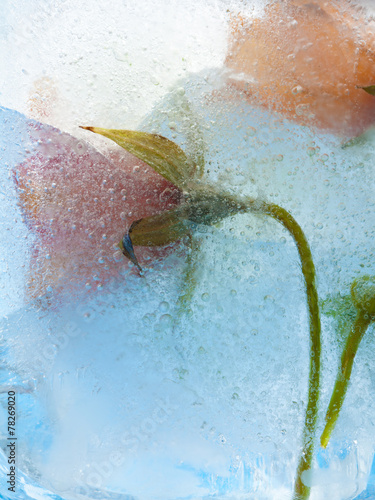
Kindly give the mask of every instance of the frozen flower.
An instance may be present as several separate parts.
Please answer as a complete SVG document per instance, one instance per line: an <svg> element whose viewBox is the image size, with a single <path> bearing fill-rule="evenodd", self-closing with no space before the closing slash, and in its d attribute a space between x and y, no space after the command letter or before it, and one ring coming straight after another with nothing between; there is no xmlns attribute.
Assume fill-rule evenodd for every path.
<svg viewBox="0 0 375 500"><path fill-rule="evenodd" d="M110 130L93 127L82 127L111 139L149 165L167 180L173 183L184 195L184 201L178 206L166 211L134 221L122 240L120 246L123 252L136 266L140 268L139 264L134 252L133 245L144 246L164 246L190 234L196 224L212 225L224 218L241 212L245 212L257 206L254 200L241 200L229 194L211 188L200 181L200 177L203 172L202 165L198 165L190 158L184 152L177 144L162 136L143 132L120 130Z"/></svg>
<svg viewBox="0 0 375 500"><path fill-rule="evenodd" d="M359 8L351 2L338 0L329 2L318 0L310 2L301 0L271 2L266 8L263 16L255 19L240 15L233 16L231 23L232 38L225 65L231 70L231 86L245 93L250 102L281 113L286 117L304 125L312 125L345 137L359 134L375 122L375 99L361 89L375 83L375 41L370 22Z"/></svg>
<svg viewBox="0 0 375 500"><path fill-rule="evenodd" d="M30 266L28 292L33 298L45 295L71 295L73 291L101 288L112 278L126 271L127 264L122 257L118 244L131 220L173 207L179 202L180 192L176 187L156 173L146 164L123 151L112 153L111 158L105 157L90 145L52 127L29 121L28 126L30 138L34 148L23 162L13 170L18 192L19 200L26 223L35 236Z"/></svg>

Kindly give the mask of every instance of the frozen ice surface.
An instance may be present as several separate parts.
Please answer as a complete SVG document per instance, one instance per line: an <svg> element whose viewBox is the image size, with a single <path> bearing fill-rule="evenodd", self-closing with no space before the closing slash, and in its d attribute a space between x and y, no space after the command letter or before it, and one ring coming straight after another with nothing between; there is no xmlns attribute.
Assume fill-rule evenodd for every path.
<svg viewBox="0 0 375 500"><path fill-rule="evenodd" d="M288 235L274 221L248 214L234 217L212 228L199 229L198 284L188 313L179 318L176 313L186 255L183 246L147 265L144 279L129 273L96 291L73 296L52 308L23 297L35 236L23 223L11 171L32 154L26 117L2 107L0 123L1 190L0 194L1 230L1 396L1 422L6 418L5 398L8 387L18 387L18 464L21 480L19 498L99 498L152 500L256 498L262 500L290 498L301 438L307 389L308 363L308 330L305 297L296 250ZM1 103L95 144L107 156L106 144L76 129L79 124L134 128L155 131L175 140L192 155L205 148L206 181L239 195L261 196L288 208L304 229L313 250L321 299L336 293L346 294L354 276L374 273L374 182L375 136L370 130L362 142L344 148L337 138L282 121L241 101L234 104L214 92L220 87L226 36L222 3L208 2L196 10L184 1L177 17L169 14L169 2L160 2L156 20L149 3L117 2L104 15L99 2L53 4L31 1L22 3L24 23L16 22L13 2L5 2L7 37L15 37L14 64L7 66L7 80L15 83L2 86ZM305 478L312 487L311 500L374 498L373 472L369 475L375 447L373 329L366 336L358 352L347 398L328 451L318 451L312 475ZM338 363L339 346L333 318L323 313L323 381L320 420L320 431ZM50 110L31 106L26 84L48 74ZM103 40L100 53L86 48L99 37ZM5 449L5 428L0 429L1 447ZM0 494L7 498L6 484L0 484ZM135 57L131 49L142 49L142 57ZM74 27L69 32L61 28L64 22ZM8 470L2 455L1 472ZM84 32L91 22L91 35Z"/></svg>
<svg viewBox="0 0 375 500"><path fill-rule="evenodd" d="M177 252L149 269L144 280L134 276L76 304L49 310L37 310L33 305L10 312L1 324L6 343L9 378L25 389L18 397L20 408L19 467L42 486L67 498L76 498L80 491L92 496L96 487L141 498L200 498L215 494L240 497L254 490L261 498L272 498L274 490L288 499L302 427L307 375L307 322L304 296L295 247L276 223L244 214L197 235L201 242L199 273L200 278L188 318L176 319L175 310L180 281L173 269L183 269L184 255ZM279 132L277 154L283 154L283 161L273 156L274 143L263 136L261 153L272 159L248 172L243 166L239 174L255 179L253 190L269 190L269 179L281 174L272 168L279 163L295 170L293 184L277 187L276 195L302 222L312 245L318 271L319 287L323 294L331 290L337 264L326 255L325 246L330 237L333 222L324 217L331 209L330 190L336 190L335 203L355 204L341 190L342 177L328 157L313 182L322 183L317 195L309 193L307 169L299 168L302 150L305 162L317 162L308 153L313 138L319 155L334 148L336 165L349 164L353 158L329 137L318 138L294 126L299 141L293 149L283 147L283 131ZM369 443L372 403L353 393L348 394L348 410L337 429L344 444L350 428L359 445L337 445L343 459L330 460L332 469L317 473L311 481L316 487L315 498L321 498L333 480L333 499L339 483L343 491L336 498L344 498L365 486L373 451L373 442ZM235 120L239 110L231 110L226 127L219 123L216 134L210 128L203 138L217 165L210 182L217 182L217 175L231 190L230 173L222 165L229 163L244 165L242 155L249 141L259 141L255 134L243 145L234 142L240 131L256 124L260 133L269 116L248 109L243 120ZM371 391L370 346L359 353L357 381L365 392ZM372 166L367 161L352 171L350 182L361 189L361 214L367 199L371 209L371 184L361 184L358 178ZM366 234L365 219L357 219L358 238L353 241L344 232L353 230L342 223L343 236L337 241L371 248L371 234ZM314 237L317 223L302 208L308 194L311 208L324 223L324 237ZM207 123L225 119L221 107L208 107L199 133ZM224 138L233 135L235 152L226 151ZM4 110L7 120L20 120L20 115ZM368 157L372 151L371 139L361 152ZM362 439L358 419L358 407L363 415ZM346 470L353 471L347 482L342 481ZM194 93L188 99L197 105ZM284 135L293 134L293 125ZM160 107L169 110L168 101ZM27 244L23 256L27 263ZM158 120L156 111L151 123Z"/></svg>
<svg viewBox="0 0 375 500"><path fill-rule="evenodd" d="M28 244L30 236L25 231L21 215L17 206L17 200L15 196L13 177L11 167L23 160L25 153L22 144L28 134L24 118L17 113L8 110L4 112L0 107L1 118L0 122L1 194L1 217L0 222L1 226L0 237L1 255L0 259L1 271L5 279L1 280L0 291L0 310L2 316L20 307L23 303L23 288L25 267L28 259Z"/></svg>

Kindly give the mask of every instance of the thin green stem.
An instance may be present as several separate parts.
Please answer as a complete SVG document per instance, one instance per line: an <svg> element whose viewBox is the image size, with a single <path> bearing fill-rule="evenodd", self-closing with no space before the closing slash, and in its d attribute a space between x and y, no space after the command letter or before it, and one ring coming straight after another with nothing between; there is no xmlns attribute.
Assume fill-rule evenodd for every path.
<svg viewBox="0 0 375 500"><path fill-rule="evenodd" d="M194 238L192 234L188 234L189 245L190 249L189 253L187 255L187 260L185 269L183 275L182 284L183 282L183 290L178 300L177 305L177 311L178 318L185 314L187 310L191 303L197 284L197 271L200 247L200 243Z"/></svg>
<svg viewBox="0 0 375 500"><path fill-rule="evenodd" d="M351 374L354 359L360 343L371 321L371 316L362 310L358 309L357 315L347 339L341 358L341 362L338 371L334 388L326 415L325 419L326 423L325 427L320 439L322 447L326 447L333 431L345 398Z"/></svg>
<svg viewBox="0 0 375 500"><path fill-rule="evenodd" d="M302 450L298 465L294 488L294 500L305 500L309 498L310 492L310 488L303 483L302 476L304 472L310 470L313 457L314 445L314 439L316 430L320 382L321 335L321 325L320 320L317 290L315 280L315 269L311 252L308 242L300 226L288 211L277 205L264 202L260 204L253 202L249 208L253 211L269 215L282 224L291 235L297 247L300 259L305 284L309 317L310 341L310 359L308 393L308 404L306 409Z"/></svg>

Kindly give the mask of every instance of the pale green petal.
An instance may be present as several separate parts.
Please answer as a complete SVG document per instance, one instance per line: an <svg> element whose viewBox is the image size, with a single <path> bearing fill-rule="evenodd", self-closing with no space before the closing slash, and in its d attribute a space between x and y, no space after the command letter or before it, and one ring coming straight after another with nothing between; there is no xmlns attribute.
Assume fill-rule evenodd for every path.
<svg viewBox="0 0 375 500"><path fill-rule="evenodd" d="M213 225L225 218L231 216L248 211L248 203L240 201L228 194L219 193L209 188L202 188L196 185L189 195L185 204L187 207L187 217L190 221L198 224Z"/></svg>
<svg viewBox="0 0 375 500"><path fill-rule="evenodd" d="M370 316L375 321L375 276L370 276L366 275L356 279L353 283L351 289L351 295L356 308L364 312Z"/></svg>
<svg viewBox="0 0 375 500"><path fill-rule="evenodd" d="M185 202L173 209L135 221L125 235L120 246L125 256L131 260L135 265L139 266L134 251L133 246L164 246L172 242L179 240L189 234L196 224L212 225L226 217L248 210L248 205L240 203L230 196L217 193L208 189L196 189Z"/></svg>
<svg viewBox="0 0 375 500"><path fill-rule="evenodd" d="M183 272L181 293L178 299L177 305L178 311L177 313L179 317L186 313L190 306L198 283L199 274L198 272L199 268L198 267L202 257L200 250L200 242L196 240L192 234L188 234L189 242L189 248L186 262L186 266Z"/></svg>
<svg viewBox="0 0 375 500"><path fill-rule="evenodd" d="M163 136L136 131L124 130L106 129L94 127L80 127L82 128L104 136L112 140L129 152L152 167L153 169L182 190L187 182L193 179L197 167L194 161L188 158L182 149L176 144Z"/></svg>
<svg viewBox="0 0 375 500"><path fill-rule="evenodd" d="M358 86L357 88L363 89L365 91L371 95L375 96L375 85L369 85L371 86L362 87Z"/></svg>
<svg viewBox="0 0 375 500"><path fill-rule="evenodd" d="M138 246L163 246L182 238L189 232L190 228L185 205L182 205L174 209L155 215L144 218L134 222L130 228L129 233L133 245Z"/></svg>
<svg viewBox="0 0 375 500"><path fill-rule="evenodd" d="M204 138L203 130L200 124L203 120L202 111L198 111L190 101L184 89L180 87L170 92L161 103L161 108L157 107L150 117L142 125L143 130L162 130L167 126L175 135L178 142L187 155L197 166L194 177L197 179L201 178L204 172L206 146Z"/></svg>

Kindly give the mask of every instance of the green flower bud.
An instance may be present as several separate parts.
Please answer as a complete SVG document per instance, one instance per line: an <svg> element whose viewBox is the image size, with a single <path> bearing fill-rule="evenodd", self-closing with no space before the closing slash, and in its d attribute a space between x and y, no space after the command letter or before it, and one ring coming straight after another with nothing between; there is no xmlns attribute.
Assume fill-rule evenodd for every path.
<svg viewBox="0 0 375 500"><path fill-rule="evenodd" d="M370 316L374 321L375 317L375 276L362 276L354 281L351 288L351 293L353 301L357 309L362 311Z"/></svg>

